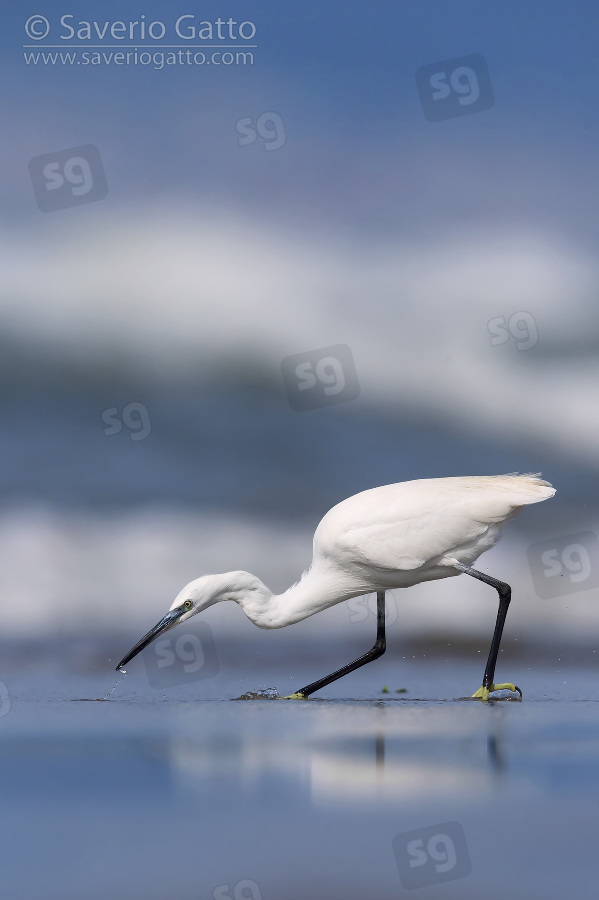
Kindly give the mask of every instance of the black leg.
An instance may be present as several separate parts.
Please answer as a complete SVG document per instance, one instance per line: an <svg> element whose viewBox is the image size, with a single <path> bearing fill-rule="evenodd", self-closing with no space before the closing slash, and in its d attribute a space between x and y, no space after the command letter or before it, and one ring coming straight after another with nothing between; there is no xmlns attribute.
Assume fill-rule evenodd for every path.
<svg viewBox="0 0 599 900"><path fill-rule="evenodd" d="M375 644L368 652L351 663L320 679L306 686L292 696L296 698L304 698L351 672L376 659L383 655L386 649L385 624L385 591L377 592L377 634Z"/></svg>
<svg viewBox="0 0 599 900"><path fill-rule="evenodd" d="M502 636L506 618L511 599L511 586L468 566L458 564L455 566L465 573L495 588L499 596L499 605L495 628L484 674L482 688L474 696L479 696L484 699L488 699L488 693L493 690L495 669ZM522 698L522 692L516 686L506 685L507 688L517 691ZM495 686L496 691L501 688L499 686Z"/></svg>

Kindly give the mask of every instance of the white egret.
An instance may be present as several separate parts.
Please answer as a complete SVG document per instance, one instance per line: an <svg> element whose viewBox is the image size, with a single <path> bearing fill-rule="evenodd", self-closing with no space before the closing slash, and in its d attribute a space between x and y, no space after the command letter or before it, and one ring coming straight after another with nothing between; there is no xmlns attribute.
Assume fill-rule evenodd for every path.
<svg viewBox="0 0 599 900"><path fill-rule="evenodd" d="M498 540L502 527L525 506L551 498L556 490L538 475L509 475L497 476L452 477L410 481L370 489L342 501L325 515L314 533L312 565L296 584L280 595L274 595L255 575L242 571L201 576L184 587L163 619L131 649L117 666L119 670L160 634L222 600L236 601L255 625L268 630L293 624L345 600L373 592L377 592L377 637L372 649L348 665L304 687L290 698L303 698L385 653L385 591L465 573L496 588L499 596L499 609L482 685L472 697L486 701L493 691L508 689L523 694L513 683L494 684L495 665L511 596L511 586L472 568L472 563Z"/></svg>

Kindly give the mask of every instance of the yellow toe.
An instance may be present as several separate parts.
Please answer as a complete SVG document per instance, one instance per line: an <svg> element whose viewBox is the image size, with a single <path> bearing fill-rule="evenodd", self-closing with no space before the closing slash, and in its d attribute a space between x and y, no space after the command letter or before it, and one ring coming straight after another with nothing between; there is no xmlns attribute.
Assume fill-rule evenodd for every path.
<svg viewBox="0 0 599 900"><path fill-rule="evenodd" d="M480 699L487 702L490 698L489 695L497 691L506 690L519 694L519 700L522 700L522 692L520 688L511 683L503 683L499 684L493 684L488 688L481 686L472 697L474 699ZM515 699L513 698L503 698L506 699Z"/></svg>
<svg viewBox="0 0 599 900"><path fill-rule="evenodd" d="M290 695L280 698L283 699L306 699L305 694L304 696L301 692L297 692Z"/></svg>

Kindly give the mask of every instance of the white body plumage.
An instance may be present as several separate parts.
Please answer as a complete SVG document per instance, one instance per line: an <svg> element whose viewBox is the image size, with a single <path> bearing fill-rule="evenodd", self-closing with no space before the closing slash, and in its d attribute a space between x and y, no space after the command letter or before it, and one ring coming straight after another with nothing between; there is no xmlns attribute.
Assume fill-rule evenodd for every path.
<svg viewBox="0 0 599 900"><path fill-rule="evenodd" d="M461 574L455 563L469 566L496 542L504 525L525 506L551 498L556 490L537 475L504 475L426 479L381 486L355 495L334 506L321 520L314 535L312 564L300 581L282 594L274 595L256 576L239 571L203 576L185 586L171 607L172 611L189 606L178 618L179 622L222 600L233 600L240 604L251 621L261 628L279 628L297 622L344 600L375 591L408 587L418 583Z"/></svg>

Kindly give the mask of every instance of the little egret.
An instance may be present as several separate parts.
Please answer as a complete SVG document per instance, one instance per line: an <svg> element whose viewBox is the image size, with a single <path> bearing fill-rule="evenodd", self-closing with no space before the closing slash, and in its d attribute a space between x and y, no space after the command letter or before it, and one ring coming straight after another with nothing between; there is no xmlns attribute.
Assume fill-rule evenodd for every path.
<svg viewBox="0 0 599 900"><path fill-rule="evenodd" d="M163 619L130 650L118 665L118 671L159 635L222 600L235 600L254 624L267 630L293 624L345 600L368 593L377 592L377 633L374 647L355 661L312 683L286 699L304 698L385 653L385 591L465 573L497 589L500 606L482 684L472 697L486 701L492 692L508 689L522 696L521 690L511 683L494 684L494 674L501 638L511 596L510 586L471 567L473 562L496 542L504 525L524 507L553 497L555 489L537 474L497 476L452 477L410 481L370 489L342 501L325 515L314 532L312 565L297 583L280 595L274 595L255 575L242 571L201 576L184 587Z"/></svg>

